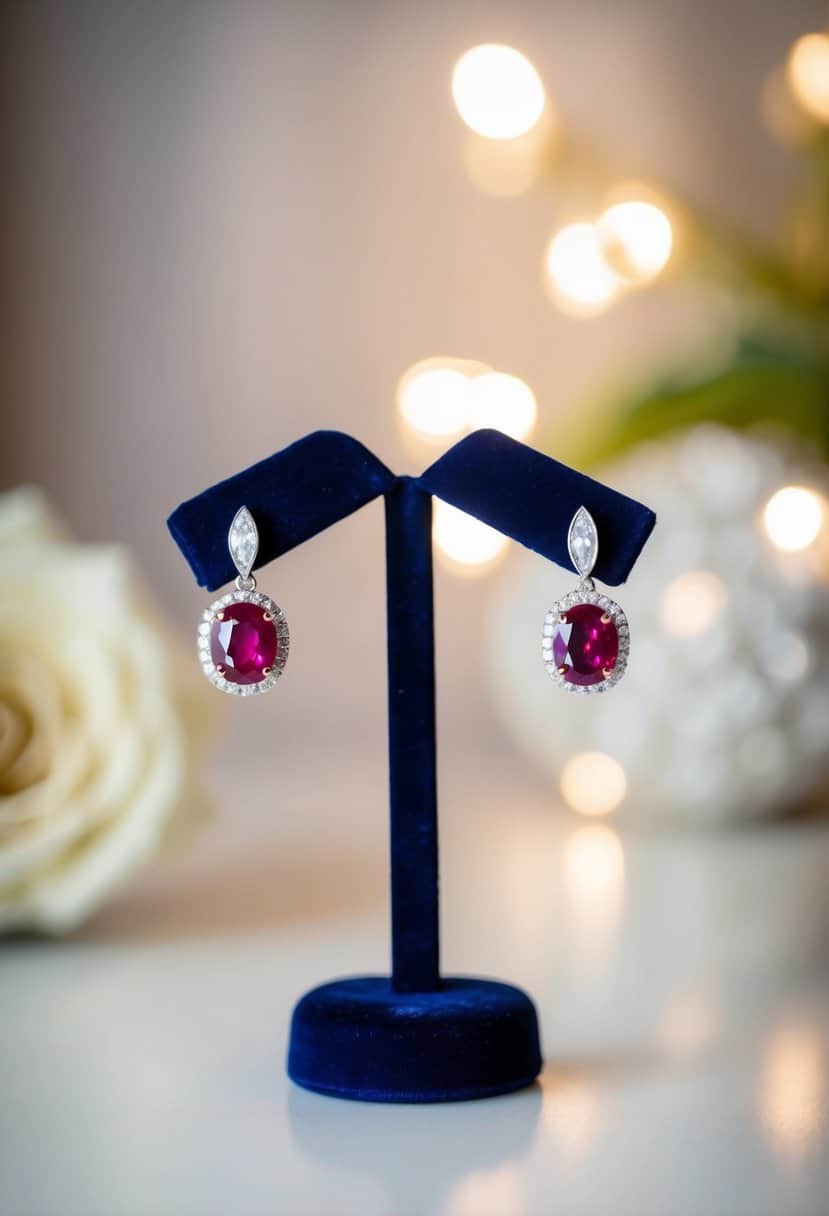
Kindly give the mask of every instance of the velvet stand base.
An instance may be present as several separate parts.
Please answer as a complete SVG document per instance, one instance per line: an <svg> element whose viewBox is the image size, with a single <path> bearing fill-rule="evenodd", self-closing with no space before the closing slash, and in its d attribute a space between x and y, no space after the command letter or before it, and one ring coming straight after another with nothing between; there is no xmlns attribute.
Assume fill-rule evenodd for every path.
<svg viewBox="0 0 829 1216"><path fill-rule="evenodd" d="M445 978L437 991L409 993L396 992L388 977L359 977L335 981L313 989L300 1000L293 1013L287 1072L295 1083L311 1091L346 1099L393 1103L430 1103L480 1099L530 1086L542 1068L536 1013L530 998L518 988L494 981L471 978Z"/></svg>

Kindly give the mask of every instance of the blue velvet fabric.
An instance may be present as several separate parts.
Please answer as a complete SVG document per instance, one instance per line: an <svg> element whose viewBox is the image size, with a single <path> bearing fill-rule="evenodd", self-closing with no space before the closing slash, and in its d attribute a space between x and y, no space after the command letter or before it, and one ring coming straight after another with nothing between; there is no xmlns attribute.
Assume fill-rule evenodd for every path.
<svg viewBox="0 0 829 1216"><path fill-rule="evenodd" d="M381 495L386 505L392 904L392 975L388 978L342 980L315 990L300 1001L293 1018L288 1071L300 1085L339 1096L381 1101L428 1102L487 1096L531 1083L541 1066L537 1024L532 1002L519 990L491 981L440 978L439 965L434 645L431 540L431 495L436 495L493 526L538 553L570 569L566 539L570 520L580 504L589 508L599 526L600 552L596 575L612 585L625 580L656 521L650 509L495 431L479 431L460 441L418 478L395 476L360 443L338 432L316 432L182 504L170 515L169 528L200 584L213 592L236 574L227 551L227 530L240 505L250 507L260 533L259 568Z"/></svg>
<svg viewBox="0 0 829 1216"><path fill-rule="evenodd" d="M392 946L392 979L395 989L403 993L435 991L439 983L438 871L437 808L435 749L435 681L431 525L432 501L413 478L401 477L386 497L387 608Z"/></svg>
<svg viewBox="0 0 829 1216"><path fill-rule="evenodd" d="M229 554L226 535L238 507L248 506L258 526L260 545L255 568L260 568L390 490L397 479L369 450L351 437L336 431L317 431L183 503L169 516L168 528L190 566L199 585L212 592L235 578L236 572Z"/></svg>
<svg viewBox="0 0 829 1216"><path fill-rule="evenodd" d="M567 548L568 525L579 506L586 506L596 522L599 539L599 554L594 576L609 585L624 583L655 524L655 513L634 500L494 430L479 430L462 439L421 475L420 484L431 493L479 519L564 568L572 569Z"/></svg>
<svg viewBox="0 0 829 1216"><path fill-rule="evenodd" d="M437 991L400 996L386 977L357 977L322 985L303 996L293 1013L288 1064L289 1075L299 1085L328 1095L366 1101L409 1103L459 1101L495 1096L533 1083L542 1066L536 1015L532 1000L518 988L498 982L464 977L445 979Z"/></svg>

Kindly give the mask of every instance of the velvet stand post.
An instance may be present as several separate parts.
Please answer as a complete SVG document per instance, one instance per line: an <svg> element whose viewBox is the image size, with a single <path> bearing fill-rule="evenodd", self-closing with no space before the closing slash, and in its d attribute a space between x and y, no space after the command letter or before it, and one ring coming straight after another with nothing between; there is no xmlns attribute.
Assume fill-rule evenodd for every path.
<svg viewBox="0 0 829 1216"><path fill-rule="evenodd" d="M340 980L314 989L299 1002L293 1016L288 1066L291 1079L307 1088L334 1096L386 1102L433 1102L479 1098L523 1087L535 1079L541 1066L537 1021L532 1001L516 987L481 979L439 977L438 870L431 497L412 477L400 477L386 496L387 600L391 833L392 976Z"/></svg>
<svg viewBox="0 0 829 1216"><path fill-rule="evenodd" d="M345 978L316 987L298 1001L292 1019L287 1071L298 1085L330 1096L381 1102L419 1103L466 1100L502 1094L532 1084L542 1065L536 1013L531 999L518 988L489 979L440 976L439 959L438 836L436 777L435 679L431 526L432 494L476 516L554 562L567 566L566 531L576 507L584 504L596 518L604 544L596 574L611 584L625 580L656 520L648 508L494 431L481 431L464 438L419 477L396 477L356 440L335 432L316 432L181 505L169 519L170 530L202 586L214 591L234 574L224 539L237 507L248 505L260 529L260 567L381 495L385 498L386 526L392 949L392 975Z"/></svg>

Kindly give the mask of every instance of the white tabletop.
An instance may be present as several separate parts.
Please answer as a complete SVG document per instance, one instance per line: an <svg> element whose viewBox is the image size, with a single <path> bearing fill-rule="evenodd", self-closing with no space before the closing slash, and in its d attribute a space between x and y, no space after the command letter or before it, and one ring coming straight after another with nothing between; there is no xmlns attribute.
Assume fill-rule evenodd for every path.
<svg viewBox="0 0 829 1216"><path fill-rule="evenodd" d="M615 1216L824 1216L829 1208L829 984L827 973L829 826L817 821L717 835L633 833L556 813L544 791L495 758L450 764L442 780L443 961L447 972L487 974L525 986L538 1001L546 1066L539 1087L479 1103L413 1107L345 1103L300 1091L285 1078L284 1058L291 1005L308 987L338 975L385 971L388 939L383 772L336 755L279 775L279 813L269 813L274 783L261 765L239 784L239 760L226 755L219 777L220 815L188 853L146 872L82 933L66 944L14 940L3 949L0 1134L3 1212L11 1216L250 1216L254 1214L395 1216L611 1213Z"/></svg>

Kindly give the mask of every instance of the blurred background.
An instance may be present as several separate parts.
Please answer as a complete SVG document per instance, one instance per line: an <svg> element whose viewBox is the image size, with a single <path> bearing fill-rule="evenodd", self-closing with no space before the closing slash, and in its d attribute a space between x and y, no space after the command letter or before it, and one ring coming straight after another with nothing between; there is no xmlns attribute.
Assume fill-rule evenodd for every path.
<svg viewBox="0 0 829 1216"><path fill-rule="evenodd" d="M438 502L435 529L444 947L448 967L524 982L539 999L547 1054L566 1062L538 1126L504 1163L484 1122L481 1154L445 1171L411 1211L540 1211L553 1184L576 1212L602 1210L586 1162L598 1163L623 1212L821 1212L827 1181L826 781L829 774L829 43L825 4L646 0L625 3L194 2L4 4L2 11L3 411L0 598L0 926L75 934L64 955L15 938L7 973L21 1161L37 1131L58 1156L80 1211L136 1211L161 1178L183 1211L206 1212L232 1190L233 1170L215 1163L191 1196L165 1151L130 1168L115 1142L97 1186L72 1172L114 1108L81 1093L91 1059L70 1065L42 1010L91 983L102 1024L148 1020L143 1059L177 1058L195 992L226 991L210 1051L230 1049L239 1004L256 1025L244 1069L272 1045L296 995L333 973L385 968L387 932L383 516L376 503L261 572L259 585L286 610L293 641L288 671L273 695L244 703L217 695L198 673L192 637L206 603L164 527L176 504L319 426L349 431L397 471L417 473L470 428L495 425L653 506L660 524L619 600L632 624L630 671L607 698L562 698L544 672L538 644L544 611L577 580ZM353 1182L324 1204L299 1167L311 1157L325 1186L339 1131L296 1099L284 1157L295 1211L402 1211L415 1180L359 1163L359 1137L394 1131L361 1123L340 1162ZM189 1071L163 1109L190 1128L182 1161L204 1141L189 1105L207 1060L185 1054ZM664 1153L646 1200L625 1164L652 1156L629 1116L639 1101ZM19 1174L15 1212L54 1210L62 1184ZM84 1118L44 1124L57 1059ZM269 1166L248 1160L252 1211L271 1210ZM684 1178L687 1143L716 1160L715 1182ZM170 843L167 860L121 887L138 862ZM149 1143L161 1142L158 1094L145 1100ZM88 1005L69 1002L68 1025L86 1042ZM37 1056L45 1017L51 1054L24 1069L18 1046ZM172 1031L155 1007L161 993L174 1011ZM144 1111L129 1068L121 1088ZM620 1058L624 1082L600 1063Z"/></svg>

